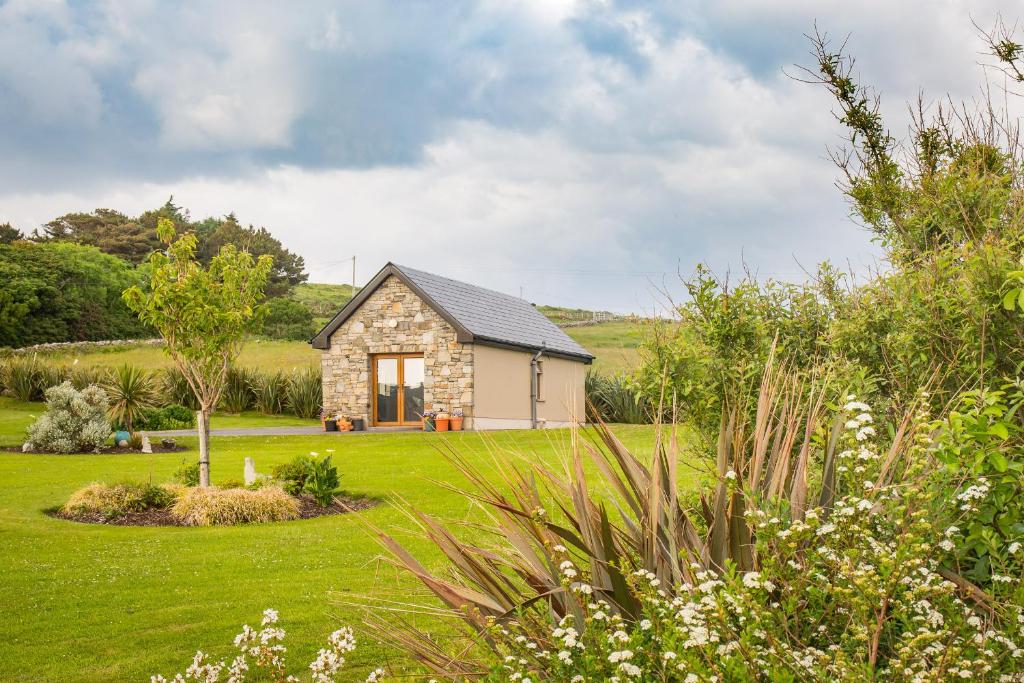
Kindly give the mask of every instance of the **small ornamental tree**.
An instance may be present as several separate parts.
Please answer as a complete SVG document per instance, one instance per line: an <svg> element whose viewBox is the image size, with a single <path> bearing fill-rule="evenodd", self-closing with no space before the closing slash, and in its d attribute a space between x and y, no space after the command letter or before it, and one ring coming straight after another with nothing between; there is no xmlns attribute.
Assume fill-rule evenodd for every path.
<svg viewBox="0 0 1024 683"><path fill-rule="evenodd" d="M223 391L229 368L237 357L246 334L258 328L264 314L264 292L273 263L272 257L265 255L255 259L246 251L240 251L233 245L224 245L206 269L196 260L197 238L192 232L176 238L174 223L162 218L158 223L157 233L166 250L153 253L150 258L152 269L148 292L136 285L124 291L123 298L127 305L145 323L158 330L166 342L166 351L188 383L198 402L198 428L200 444L200 486L210 486L209 453L209 418Z"/></svg>

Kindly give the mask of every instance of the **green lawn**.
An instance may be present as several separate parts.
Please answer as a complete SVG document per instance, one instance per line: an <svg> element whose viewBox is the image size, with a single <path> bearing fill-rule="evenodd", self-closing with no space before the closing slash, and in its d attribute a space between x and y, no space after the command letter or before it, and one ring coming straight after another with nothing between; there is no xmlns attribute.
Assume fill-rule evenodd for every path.
<svg viewBox="0 0 1024 683"><path fill-rule="evenodd" d="M280 610L293 664L307 664L326 635L342 622L359 627L360 611L343 603L354 597L370 595L407 599L413 584L376 560L378 548L355 517L346 515L286 523L228 528L130 528L80 524L49 518L42 511L61 504L73 490L90 482L135 479L167 480L183 458L195 458L195 450L183 454L46 456L0 453L0 576L4 577L0 608L6 617L4 645L0 650L0 680L146 680L151 673L181 670L197 647L223 658L231 654L230 642L243 622L256 623L264 607ZM251 455L262 472L297 455L333 447L347 491L384 498L398 495L425 511L446 519L463 520L472 514L469 501L431 481L458 481L458 477L435 447L446 440L484 465L489 461L484 437L470 433L431 434L417 432L338 436L213 438L213 481L241 478L244 458ZM516 449L548 461L565 451L568 431L506 432L487 436L499 447ZM0 431L9 443L37 404L0 403ZM407 540L408 519L386 503L364 513L366 519ZM394 657L365 639L349 662L362 673ZM627 444L646 454L653 442L652 428L630 426L616 430ZM429 563L438 558L426 544L411 538L411 547ZM194 449L194 438L183 443Z"/></svg>

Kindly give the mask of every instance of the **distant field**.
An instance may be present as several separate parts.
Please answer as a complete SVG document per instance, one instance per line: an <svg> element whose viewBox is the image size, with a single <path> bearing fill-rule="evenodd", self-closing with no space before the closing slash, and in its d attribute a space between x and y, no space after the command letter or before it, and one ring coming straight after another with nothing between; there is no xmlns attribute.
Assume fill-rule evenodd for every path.
<svg viewBox="0 0 1024 683"><path fill-rule="evenodd" d="M607 373L619 373L630 369L635 366L638 360L638 347L642 338L642 327L640 323L625 321L615 321L586 326L568 328L564 330L579 343L597 356L594 366L596 370Z"/></svg>
<svg viewBox="0 0 1024 683"><path fill-rule="evenodd" d="M71 364L77 359L81 367L114 367L126 363L148 368L161 368L170 366L171 362L161 346L141 345L96 348L85 351L50 351L39 354L40 358L54 362ZM319 363L319 351L312 349L306 342L286 341L253 340L245 344L239 363L244 366L287 370L297 367L305 367Z"/></svg>
<svg viewBox="0 0 1024 683"><path fill-rule="evenodd" d="M615 373L622 372L634 366L638 358L637 349L642 336L640 323L623 320L585 326L564 328L567 333L597 357L594 366L598 371ZM114 367L125 363L148 368L163 368L171 364L162 347L147 345L129 345L72 351L66 350L39 352L40 357L51 362L70 364L76 361L83 367ZM319 364L320 352L312 348L306 342L261 340L247 342L240 357L240 365L268 369L289 369Z"/></svg>

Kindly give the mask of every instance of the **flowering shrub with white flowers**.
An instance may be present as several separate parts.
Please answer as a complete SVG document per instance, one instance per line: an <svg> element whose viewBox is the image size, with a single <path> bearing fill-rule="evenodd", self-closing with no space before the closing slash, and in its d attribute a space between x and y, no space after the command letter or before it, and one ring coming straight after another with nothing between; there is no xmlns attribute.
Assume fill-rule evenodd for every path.
<svg viewBox="0 0 1024 683"><path fill-rule="evenodd" d="M601 441L588 451L602 480L591 482L576 452L564 476L535 464L531 473L509 468L500 488L464 467L476 497L494 516L493 545L460 544L433 519L413 511L452 564L449 575L430 575L385 534L384 545L461 618L480 647L452 646L445 657L424 634L382 618L376 629L383 640L412 654L435 673L486 677L495 681L679 681L683 683L741 681L940 681L953 680L1024 681L1024 593L1019 566L1004 561L1020 552L1014 509L988 471L976 468L980 452L998 450L1012 464L1014 454L992 443L982 450L960 414L933 421L925 393L893 427L879 428L870 406L851 395L830 411L822 394L811 393L808 408L793 400L799 389L782 375L768 373L754 418L739 409L723 417L712 486L703 488L695 513L679 498L673 434L663 439L650 467L630 454L606 428L598 428ZM983 582L965 574L965 565L985 556L990 571ZM1020 485L1009 465L999 486ZM617 517L608 512L608 496L590 491L613 491ZM543 494L534 483L538 478L550 483Z"/></svg>
<svg viewBox="0 0 1024 683"><path fill-rule="evenodd" d="M277 610L267 609L263 613L260 629L255 629L246 624L233 641L240 653L229 663L225 661L214 662L205 652L197 651L191 663L184 673L179 673L169 680L173 683L182 683L189 681L240 683L249 680L268 680L276 683L297 682L303 679L288 673L285 657L287 649L283 642L286 635L285 630L277 625L279 616ZM355 649L356 641L351 628L343 627L330 634L326 647L320 649L315 660L308 665L309 679L313 683L333 683L346 662L345 655ZM365 679L367 683L376 683L382 680L385 672L381 669L376 669ZM151 677L151 683L167 683L168 679L158 674Z"/></svg>
<svg viewBox="0 0 1024 683"><path fill-rule="evenodd" d="M653 572L639 568L627 579L642 608L630 618L593 590L587 575L563 545L557 547L565 590L589 597L580 613L567 615L542 636L516 622L496 622L490 632L501 660L491 671L491 680L536 681L744 681L748 680L911 681L981 680L1024 681L1024 610L1021 599L1021 575L1000 577L1005 594L1019 597L998 601L965 592L962 585L946 577L943 567L956 552L950 540L959 530L939 527L925 459L912 461L897 483L878 481L883 455L874 445L875 434L869 407L852 399L845 407L856 415L846 422L838 468L840 488L851 492L837 500L829 515L822 507L811 508L798 520L781 508L776 516L763 508L748 511L757 528L758 571L736 571L731 564L721 573L692 564L694 580L666 590ZM988 494L984 484L975 484L954 496L972 506Z"/></svg>
<svg viewBox="0 0 1024 683"><path fill-rule="evenodd" d="M943 550L951 554L949 566L985 589L1004 596L1012 582L1010 578L1024 576L1024 439L1018 414L1024 403L1022 387L1010 385L1007 391L977 391L963 393L958 404L945 419L935 423L933 430L937 433L935 455L944 468L935 478L936 497L947 491L953 492L948 507L951 519L940 544Z"/></svg>

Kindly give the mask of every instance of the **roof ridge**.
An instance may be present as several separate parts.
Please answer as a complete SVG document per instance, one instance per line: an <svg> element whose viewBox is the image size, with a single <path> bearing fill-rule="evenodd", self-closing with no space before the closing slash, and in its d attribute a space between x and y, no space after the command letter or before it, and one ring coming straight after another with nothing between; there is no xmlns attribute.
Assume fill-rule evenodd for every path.
<svg viewBox="0 0 1024 683"><path fill-rule="evenodd" d="M523 299L501 292L415 268L403 266L390 261L330 320L312 341L315 348L328 348L330 335L351 315L390 277L395 276L421 298L454 328L459 342L472 344L476 339L481 343L532 350L545 349L548 354L576 358L588 363L595 357L532 304Z"/></svg>
<svg viewBox="0 0 1024 683"><path fill-rule="evenodd" d="M522 302L536 309L536 305L520 297L504 292L485 287L472 283L431 272L420 269L414 268L391 262L391 265L402 271L411 271L427 275L461 285L509 298L513 300Z"/></svg>

